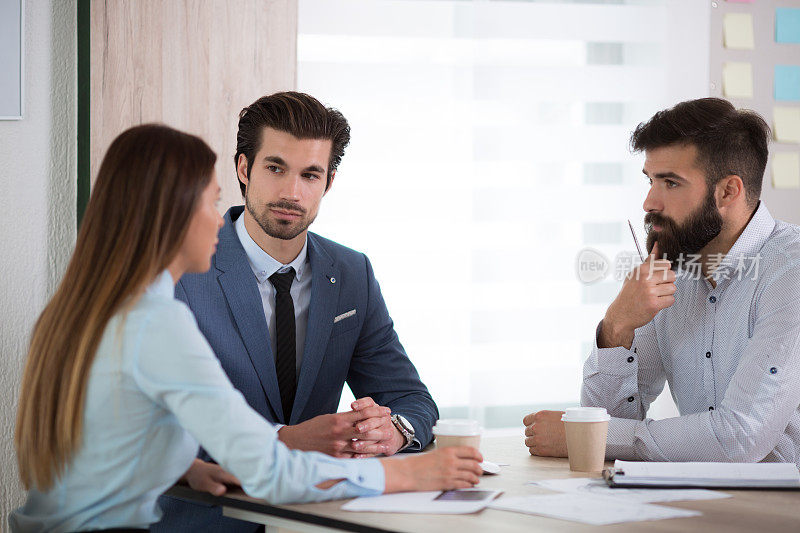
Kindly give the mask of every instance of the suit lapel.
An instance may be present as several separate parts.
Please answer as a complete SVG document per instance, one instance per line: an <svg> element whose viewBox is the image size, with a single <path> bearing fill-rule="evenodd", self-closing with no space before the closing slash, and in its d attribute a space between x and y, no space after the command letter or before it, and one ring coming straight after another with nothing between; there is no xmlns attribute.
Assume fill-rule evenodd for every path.
<svg viewBox="0 0 800 533"><path fill-rule="evenodd" d="M220 233L218 250L215 259L215 266L222 271L218 276L218 280L233 316L244 345L268 400L277 418L282 418L282 408L268 328L263 311L263 306L255 277L243 248L237 237L232 217L237 211L241 214L241 207L232 209L225 215L226 223Z"/></svg>
<svg viewBox="0 0 800 533"><path fill-rule="evenodd" d="M339 272L331 258L318 242L313 233L308 233L308 249L312 270L311 296L305 345L296 394L291 416L290 424L296 423L303 411L313 391L322 362L333 325L341 285Z"/></svg>

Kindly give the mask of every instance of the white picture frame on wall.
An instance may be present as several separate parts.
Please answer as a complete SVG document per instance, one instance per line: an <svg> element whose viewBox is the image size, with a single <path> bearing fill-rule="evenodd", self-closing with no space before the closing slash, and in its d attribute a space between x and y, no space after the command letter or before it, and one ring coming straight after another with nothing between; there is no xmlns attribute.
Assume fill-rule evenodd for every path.
<svg viewBox="0 0 800 533"><path fill-rule="evenodd" d="M22 120L24 113L24 22L25 0L0 0L0 120Z"/></svg>

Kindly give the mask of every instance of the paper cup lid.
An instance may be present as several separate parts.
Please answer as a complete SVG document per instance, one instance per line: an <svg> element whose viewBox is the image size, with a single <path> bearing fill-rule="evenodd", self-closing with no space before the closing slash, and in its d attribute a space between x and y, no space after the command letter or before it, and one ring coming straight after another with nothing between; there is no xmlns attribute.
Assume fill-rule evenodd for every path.
<svg viewBox="0 0 800 533"><path fill-rule="evenodd" d="M608 414L605 408L595 407L574 407L570 408L567 408L561 420L567 422L600 422L609 421L611 417Z"/></svg>
<svg viewBox="0 0 800 533"><path fill-rule="evenodd" d="M472 436L481 434L481 429L478 421L467 419L442 419L437 421L436 425L432 429L434 435L459 436Z"/></svg>

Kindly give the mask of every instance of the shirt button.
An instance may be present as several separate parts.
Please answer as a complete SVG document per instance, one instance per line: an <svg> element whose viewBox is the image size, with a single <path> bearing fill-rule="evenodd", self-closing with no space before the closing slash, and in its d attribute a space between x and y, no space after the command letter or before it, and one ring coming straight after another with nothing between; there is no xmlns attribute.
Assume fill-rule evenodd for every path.
<svg viewBox="0 0 800 533"><path fill-rule="evenodd" d="M705 358L711 358L711 354L712 356L711 352L706 352L705 356L707 357Z"/></svg>
<svg viewBox="0 0 800 533"><path fill-rule="evenodd" d="M634 361L634 357L633 356L629 356L627 359L627 362L630 363Z"/></svg>
<svg viewBox="0 0 800 533"><path fill-rule="evenodd" d="M770 373L772 374L776 374L778 370L777 369L776 367L771 367L770 369Z"/></svg>
<svg viewBox="0 0 800 533"><path fill-rule="evenodd" d="M712 407L711 405L708 410L711 411L715 410L714 409L713 405Z"/></svg>
<svg viewBox="0 0 800 533"><path fill-rule="evenodd" d="M637 349L638 348L634 347L634 353L637 353Z"/></svg>
<svg viewBox="0 0 800 533"><path fill-rule="evenodd" d="M635 400L634 396L631 396L627 398L628 403L629 402L633 402Z"/></svg>
<svg viewBox="0 0 800 533"><path fill-rule="evenodd" d="M718 299L714 296L710 296L709 299L709 300L711 303L715 303L717 300Z"/></svg>

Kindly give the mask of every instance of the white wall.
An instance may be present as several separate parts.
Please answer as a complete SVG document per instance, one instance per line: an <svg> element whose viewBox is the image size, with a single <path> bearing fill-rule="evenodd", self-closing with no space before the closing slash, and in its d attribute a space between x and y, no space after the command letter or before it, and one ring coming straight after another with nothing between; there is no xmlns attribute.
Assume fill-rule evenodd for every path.
<svg viewBox="0 0 800 533"><path fill-rule="evenodd" d="M18 480L13 444L13 435L19 386L29 336L33 323L61 277L74 244L76 228L76 35L76 0L26 0L25 17L25 113L22 121L0 121L0 247L0 402L0 530L7 531L7 514L22 503L24 492Z"/></svg>

